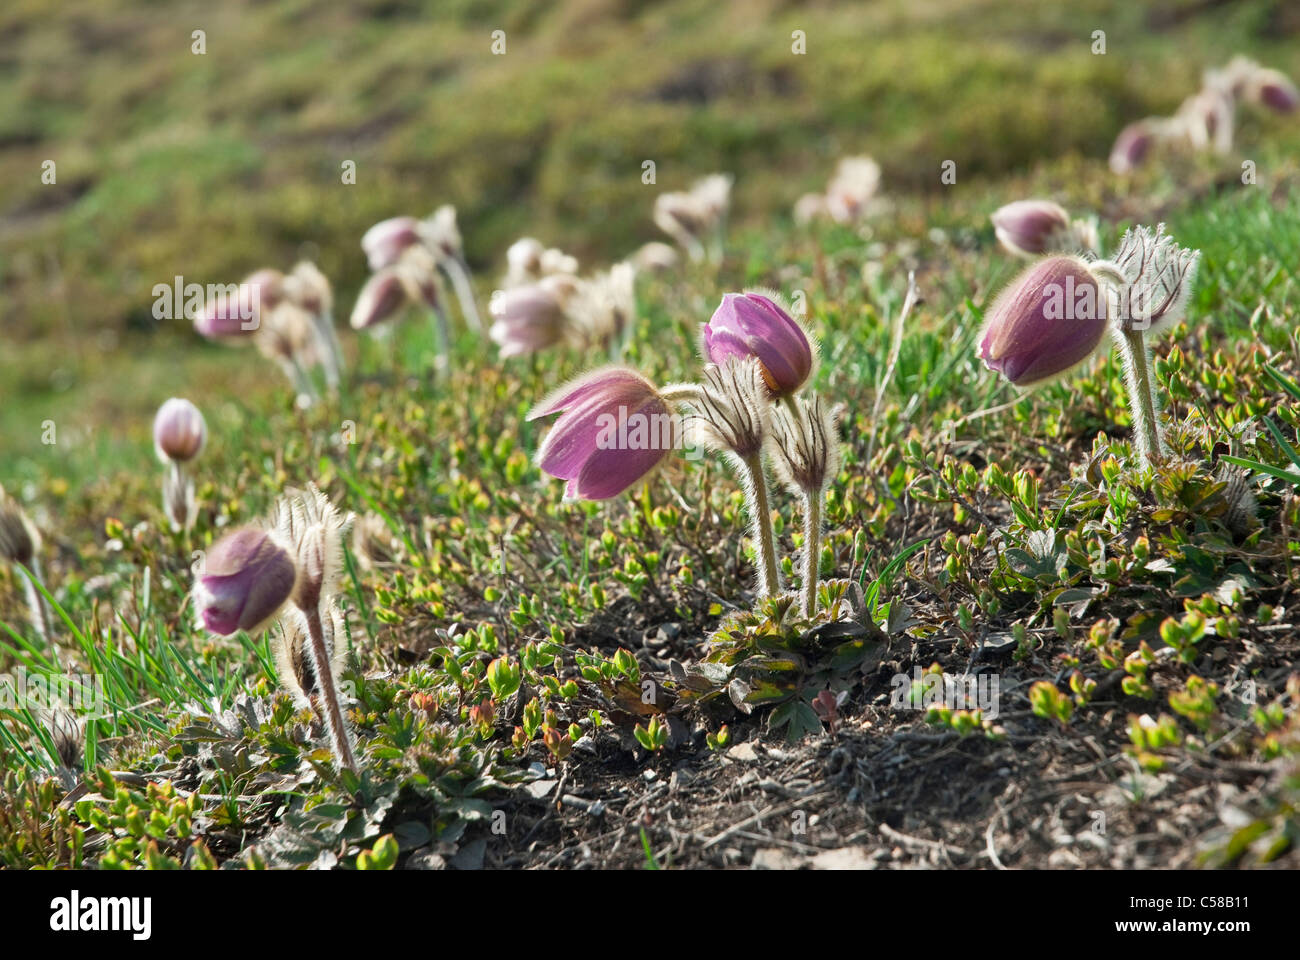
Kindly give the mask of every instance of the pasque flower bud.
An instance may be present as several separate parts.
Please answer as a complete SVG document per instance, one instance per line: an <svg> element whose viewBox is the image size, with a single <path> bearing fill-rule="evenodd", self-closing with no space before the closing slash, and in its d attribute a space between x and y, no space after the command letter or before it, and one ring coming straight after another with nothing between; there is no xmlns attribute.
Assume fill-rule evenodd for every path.
<svg viewBox="0 0 1300 960"><path fill-rule="evenodd" d="M409 279L396 267L391 266L383 268L369 278L359 294L350 319L351 326L357 330L366 329L389 320L398 314L410 304L412 289Z"/></svg>
<svg viewBox="0 0 1300 960"><path fill-rule="evenodd" d="M979 338L979 356L989 368L999 372L1017 386L1031 386L1061 376L1090 357L1104 341L1107 328L1105 304L1098 282L1086 262L1076 257L1050 256L1030 266L1000 294L986 312L986 324Z"/></svg>
<svg viewBox="0 0 1300 960"><path fill-rule="evenodd" d="M703 329L703 352L707 360L722 366L729 357L758 357L763 377L769 390L778 397L792 395L808 381L816 362L815 342L791 315L770 297L757 292L748 292L743 294L730 293L723 296L722 302Z"/></svg>
<svg viewBox="0 0 1300 960"><path fill-rule="evenodd" d="M1038 255L1053 249L1054 236L1069 230L1069 215L1060 205L1044 200L1023 200L1004 205L992 214L991 218L998 240L1012 253L1028 257Z"/></svg>
<svg viewBox="0 0 1300 960"><path fill-rule="evenodd" d="M362 238L361 245L367 256L370 270L379 271L396 263L406 249L422 242L419 229L420 222L417 218L409 216L399 216L382 221L369 228Z"/></svg>
<svg viewBox="0 0 1300 960"><path fill-rule="evenodd" d="M196 457L204 445L206 437L206 426L203 416L196 406L188 400L180 398L170 398L161 406L156 414L153 431L156 453L163 462L186 462Z"/></svg>
<svg viewBox="0 0 1300 960"><path fill-rule="evenodd" d="M591 500L609 499L623 492L655 469L678 442L676 420L667 402L652 382L625 366L599 368L562 386L527 415L529 420L557 413L561 415L538 449L537 461L542 470L567 482L565 496Z"/></svg>
<svg viewBox="0 0 1300 960"><path fill-rule="evenodd" d="M1114 143L1109 159L1109 164L1113 172L1120 174L1127 174L1142 164L1156 145L1166 138L1170 124L1166 119L1153 117L1134 122L1123 128Z"/></svg>
<svg viewBox="0 0 1300 960"><path fill-rule="evenodd" d="M194 593L194 604L202 626L216 635L231 636L241 630L251 634L259 633L278 615L293 593L297 579L297 570L289 548L266 529L251 526L239 529L225 536L208 551Z"/></svg>
<svg viewBox="0 0 1300 960"><path fill-rule="evenodd" d="M1300 103L1300 91L1288 76L1277 70L1269 68L1259 68L1251 77L1246 86L1245 97L1253 101L1267 107L1278 113L1288 114L1296 110Z"/></svg>
<svg viewBox="0 0 1300 960"><path fill-rule="evenodd" d="M568 335L569 323L565 308L577 294L578 287L576 279L566 276L546 277L538 283L515 287L498 293L490 302L489 310L494 321L489 331L490 338L500 346L500 357L506 358L535 352L564 341Z"/></svg>

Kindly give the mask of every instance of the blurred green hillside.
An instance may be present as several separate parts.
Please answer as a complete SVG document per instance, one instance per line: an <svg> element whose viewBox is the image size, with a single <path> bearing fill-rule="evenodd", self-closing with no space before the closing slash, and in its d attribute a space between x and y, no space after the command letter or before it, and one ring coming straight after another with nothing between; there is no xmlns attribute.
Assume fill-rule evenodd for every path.
<svg viewBox="0 0 1300 960"><path fill-rule="evenodd" d="M737 174L734 223L752 226L787 214L797 195L821 187L841 154L869 151L883 164L885 190L933 223L963 204L976 223L1006 177L1096 204L1095 175L1120 127L1137 116L1170 111L1197 85L1202 70L1240 52L1300 75L1300 6L1289 0L1112 0L1052 3L931 0L795 4L766 0L574 0L562 3L521 0L237 0L215 3L122 0L8 0L0 9L0 380L0 447L32 453L44 416L62 417L88 440L200 381L250 389L269 374L241 354L200 344L181 321L155 321L150 290L178 275L199 283L234 281L256 267L311 256L336 283L343 317L366 273L358 238L382 217L455 203L483 295L501 270L504 247L525 232L573 250L591 265L610 262L658 234L648 218L654 195L717 169ZM948 158L958 163L961 190L940 186L938 168ZM1090 51L1096 29L1107 31L1106 56ZM644 160L656 161L657 185L640 180ZM342 184L342 164L356 162L356 185ZM46 160L57 163L57 183L40 182ZM806 33L806 55L791 53L795 30ZM194 30L205 31L206 53L192 53ZM506 54L491 53L495 30L505 33Z"/></svg>

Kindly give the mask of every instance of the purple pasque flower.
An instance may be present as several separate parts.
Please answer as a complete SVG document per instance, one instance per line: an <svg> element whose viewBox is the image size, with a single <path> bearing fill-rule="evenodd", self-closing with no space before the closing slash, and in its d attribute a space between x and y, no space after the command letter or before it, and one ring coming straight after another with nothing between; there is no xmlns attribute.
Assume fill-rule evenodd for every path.
<svg viewBox="0 0 1300 960"><path fill-rule="evenodd" d="M598 369L567 383L538 405L527 416L531 420L557 413L561 415L538 449L537 463L546 473L567 481L565 495L582 499L601 500L615 497L649 474L680 441L679 420L668 403L651 381L627 367L611 366Z"/></svg>
<svg viewBox="0 0 1300 960"><path fill-rule="evenodd" d="M501 291L490 301L489 310L494 321L489 330L490 338L499 345L502 358L534 353L563 341L570 327L565 307L577 290L577 280L566 275L555 275L538 282Z"/></svg>
<svg viewBox="0 0 1300 960"><path fill-rule="evenodd" d="M1029 257L1047 252L1054 247L1054 239L1070 229L1069 214L1058 204L1043 200L1021 200L1002 206L990 216L997 238L1007 250L1014 254Z"/></svg>
<svg viewBox="0 0 1300 960"><path fill-rule="evenodd" d="M1153 117L1137 121L1124 127L1117 137L1109 157L1109 165L1115 174L1128 174L1143 163L1156 145L1167 138L1170 126L1170 122L1164 118Z"/></svg>
<svg viewBox="0 0 1300 960"><path fill-rule="evenodd" d="M1288 114L1296 110L1300 103L1300 91L1287 75L1277 70L1269 68L1259 68L1251 78L1247 88L1246 95L1249 99L1269 108L1277 113Z"/></svg>
<svg viewBox="0 0 1300 960"><path fill-rule="evenodd" d="M384 322L398 314L413 301L411 281L399 267L384 267L370 277L360 291L350 319L350 325L357 330L366 329Z"/></svg>
<svg viewBox="0 0 1300 960"><path fill-rule="evenodd" d="M206 425L202 414L191 401L180 398L169 398L158 410L155 419L153 433L157 455L164 462L183 462L193 459L202 450L206 437Z"/></svg>
<svg viewBox="0 0 1300 960"><path fill-rule="evenodd" d="M242 630L252 635L260 632L277 616L292 594L297 580L297 570L291 554L268 530L250 526L235 530L223 538L208 551L194 591L194 605L202 626L216 635L230 636Z"/></svg>
<svg viewBox="0 0 1300 960"><path fill-rule="evenodd" d="M396 264L406 250L411 247L423 243L420 232L420 222L417 218L409 216L399 216L382 221L369 228L362 238L361 245L368 258L369 266L372 271L378 271Z"/></svg>
<svg viewBox="0 0 1300 960"><path fill-rule="evenodd" d="M808 381L816 362L815 344L801 325L772 298L757 292L747 292L742 294L728 293L703 329L703 352L707 361L724 366L728 358L756 357L760 360L763 378L769 390L778 397L793 395Z"/></svg>
<svg viewBox="0 0 1300 960"><path fill-rule="evenodd" d="M238 286L231 285L212 296L194 318L196 332L208 339L237 341L252 336L259 329L261 312L272 308L283 299L284 273L272 268L263 268L246 277Z"/></svg>
<svg viewBox="0 0 1300 960"><path fill-rule="evenodd" d="M1107 329L1106 300L1098 281L1083 259L1069 256L1050 256L1031 265L999 295L987 311L985 326L979 337L979 356L989 368L1000 373L1017 386L1031 386L1062 375L1091 356L1105 339Z"/></svg>

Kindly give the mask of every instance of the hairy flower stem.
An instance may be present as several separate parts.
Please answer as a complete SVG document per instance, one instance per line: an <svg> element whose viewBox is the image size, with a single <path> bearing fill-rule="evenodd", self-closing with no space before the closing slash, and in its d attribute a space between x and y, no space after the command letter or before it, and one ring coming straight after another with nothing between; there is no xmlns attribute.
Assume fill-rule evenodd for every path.
<svg viewBox="0 0 1300 960"><path fill-rule="evenodd" d="M446 258L442 265L454 288L461 307L462 313L468 326L476 333L482 334L482 323L478 313L473 290L469 278L468 270L462 261L457 258Z"/></svg>
<svg viewBox="0 0 1300 960"><path fill-rule="evenodd" d="M194 497L194 485L187 475L185 467L180 461L169 461L165 471L163 486L163 502L164 512L171 523L173 531L178 533L190 531L196 516L196 507Z"/></svg>
<svg viewBox="0 0 1300 960"><path fill-rule="evenodd" d="M1161 458L1161 441L1148 360L1148 352L1142 332L1137 330L1123 330L1122 341L1125 354L1125 367L1135 442L1140 455L1152 466L1157 466Z"/></svg>
<svg viewBox="0 0 1300 960"><path fill-rule="evenodd" d="M756 453L742 460L749 476L746 490L753 535L759 546L759 587L762 598L774 597L780 590L770 507L761 453Z"/></svg>
<svg viewBox="0 0 1300 960"><path fill-rule="evenodd" d="M323 705L326 722L335 754L339 762L355 773L359 772L353 753L350 739L341 706L331 661L325 642L322 622L318 605L309 604L302 609L307 622L310 641L308 651Z"/></svg>
<svg viewBox="0 0 1300 960"><path fill-rule="evenodd" d="M341 348L334 326L332 317L326 314L317 314L313 318L319 338L324 348L323 364L328 388L332 391L338 389L343 365Z"/></svg>
<svg viewBox="0 0 1300 960"><path fill-rule="evenodd" d="M822 495L820 491L804 491L804 542L802 578L802 611L805 617L811 616L815 611L820 569L822 504Z"/></svg>
<svg viewBox="0 0 1300 960"><path fill-rule="evenodd" d="M295 389L299 405L308 406L316 402L319 398L318 392L310 377L296 356L284 361L284 368Z"/></svg>
<svg viewBox="0 0 1300 960"><path fill-rule="evenodd" d="M1140 456L1150 465L1158 466L1162 455L1162 445L1154 395L1154 388L1150 374L1149 353L1142 330L1133 328L1131 318L1122 307L1132 295L1127 277L1116 265L1107 261L1097 261L1090 266L1106 294L1107 308L1116 340L1124 357L1125 376L1135 444Z"/></svg>
<svg viewBox="0 0 1300 960"><path fill-rule="evenodd" d="M430 316L439 354L439 367L449 366L452 347L451 333L448 319L445 309L440 306L434 306L430 312Z"/></svg>

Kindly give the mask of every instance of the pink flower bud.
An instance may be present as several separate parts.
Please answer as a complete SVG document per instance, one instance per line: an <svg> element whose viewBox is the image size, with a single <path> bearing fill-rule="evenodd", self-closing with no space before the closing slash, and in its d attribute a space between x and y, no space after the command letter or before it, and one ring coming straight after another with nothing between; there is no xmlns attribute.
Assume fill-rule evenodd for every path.
<svg viewBox="0 0 1300 960"><path fill-rule="evenodd" d="M245 527L228 534L207 553L203 571L195 588L194 604L203 627L216 635L230 636L241 630L251 634L259 633L276 617L292 594L298 575L289 551L275 540L269 531L255 527Z"/></svg>
<svg viewBox="0 0 1300 960"><path fill-rule="evenodd" d="M406 249L422 242L419 230L420 224L416 217L402 216L382 221L374 225L362 236L361 245L368 258L371 271L378 271L395 264Z"/></svg>
<svg viewBox="0 0 1300 960"><path fill-rule="evenodd" d="M231 285L225 290L219 290L204 306L194 320L195 331L206 338L228 340L235 342L250 337L259 330L261 312L271 310L284 299L284 278L283 272L270 268L264 268L249 275L237 286Z"/></svg>
<svg viewBox="0 0 1300 960"><path fill-rule="evenodd" d="M196 406L186 399L170 398L159 409L155 418L153 432L157 456L165 463L169 461L182 462L192 459L202 450L206 437L206 426L203 416Z"/></svg>
<svg viewBox="0 0 1300 960"><path fill-rule="evenodd" d="M537 451L537 461L542 470L558 478L567 480L566 496L590 500L612 499L649 474L679 442L677 418L653 384L635 371L622 367L601 368L567 383L531 411L528 420L558 413L562 414Z"/></svg>
<svg viewBox="0 0 1300 960"><path fill-rule="evenodd" d="M1143 163L1155 145L1163 137L1164 121L1160 118L1148 118L1128 125L1119 134L1112 149L1109 160L1110 167L1116 174L1124 174L1130 172Z"/></svg>
<svg viewBox="0 0 1300 960"><path fill-rule="evenodd" d="M1053 247L1053 238L1069 230L1069 215L1060 205L1044 200L1022 200L1005 205L993 213L991 218L998 239L1007 250L1016 255L1029 257L1047 252Z"/></svg>
<svg viewBox="0 0 1300 960"><path fill-rule="evenodd" d="M727 293L710 320L703 328L703 343L706 360L723 367L729 357L757 357L761 363L763 378L769 389L778 396L792 395L808 381L815 364L815 351L811 340L800 324L772 299L759 293L748 292L743 294Z"/></svg>
<svg viewBox="0 0 1300 960"><path fill-rule="evenodd" d="M989 368L1000 373L1017 386L1030 386L1061 376L1091 356L1103 342L1107 328L1105 296L1085 261L1075 257L1053 256L1031 265L998 296L986 313L986 324L979 338L979 356Z"/></svg>
<svg viewBox="0 0 1300 960"><path fill-rule="evenodd" d="M385 267L370 277L359 294L350 319L351 326L357 330L365 329L389 320L403 310L412 300L411 283L397 267Z"/></svg>
<svg viewBox="0 0 1300 960"><path fill-rule="evenodd" d="M1278 70L1261 67L1252 77L1248 85L1246 94L1248 98L1279 113L1288 114L1296 110L1300 103L1300 92L1290 78Z"/></svg>
<svg viewBox="0 0 1300 960"><path fill-rule="evenodd" d="M492 298L489 308L494 321L489 331L490 338L499 345L501 358L533 353L558 343L565 338L568 323L565 311L565 301L576 288L576 283L568 277L554 277L535 284L517 287L504 291Z"/></svg>

